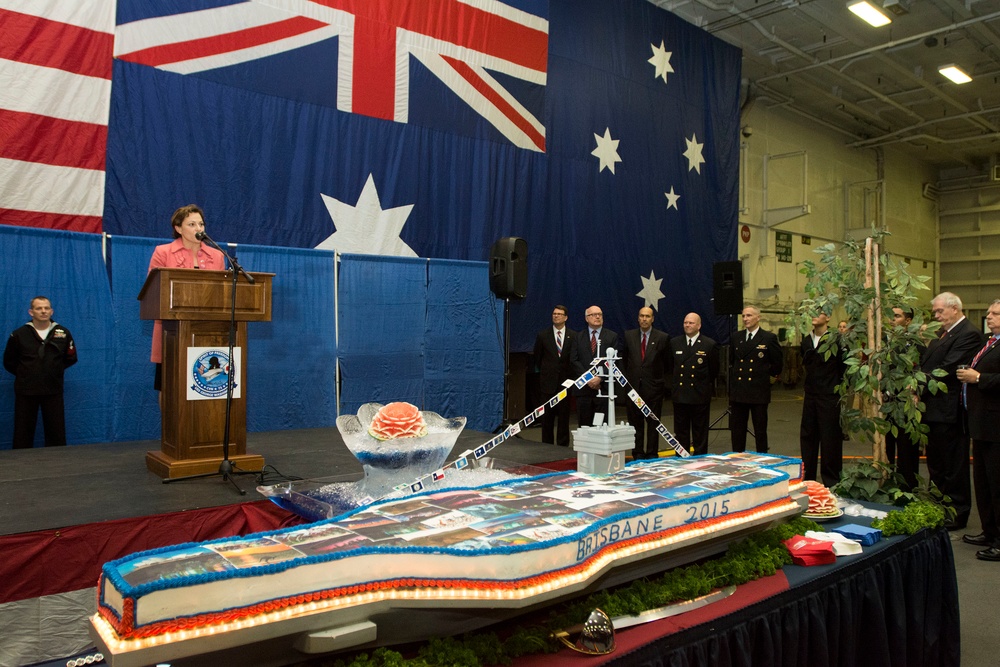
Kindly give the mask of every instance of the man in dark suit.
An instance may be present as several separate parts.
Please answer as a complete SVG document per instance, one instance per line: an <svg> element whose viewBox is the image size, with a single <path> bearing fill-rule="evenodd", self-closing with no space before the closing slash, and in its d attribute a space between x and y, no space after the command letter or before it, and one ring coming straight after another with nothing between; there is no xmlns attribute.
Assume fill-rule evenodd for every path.
<svg viewBox="0 0 1000 667"><path fill-rule="evenodd" d="M804 336L801 345L801 357L805 373L803 406L800 427L800 450L803 463L804 480L820 480L828 488L839 482L842 465L843 438L840 423L840 396L837 389L843 378L845 367L838 333L829 330L829 316L825 313L819 313L812 319L813 331ZM819 479L817 475L818 459L821 455L822 462Z"/></svg>
<svg viewBox="0 0 1000 667"><path fill-rule="evenodd" d="M574 373L577 377L586 371L596 356L604 356L608 348L620 349L618 336L615 332L603 327L603 313L600 307L595 305L586 309L586 317L587 327L580 333L572 350ZM602 414L602 423L606 417L606 398L598 398L598 394L606 394L605 377L596 377L576 392L579 426L592 426L596 414ZM608 369L602 369L606 373Z"/></svg>
<svg viewBox="0 0 1000 667"><path fill-rule="evenodd" d="M534 348L534 364L539 373L539 389L546 402L564 389L563 382L574 377L571 359L572 355L571 351L577 335L567 327L568 311L564 305L555 305L552 315L552 326L544 329L538 333ZM569 399L564 399L553 407L546 407L542 420L542 442L564 446L569 446Z"/></svg>
<svg viewBox="0 0 1000 667"><path fill-rule="evenodd" d="M674 415L674 434L680 444L693 455L708 454L708 438L710 422L710 406L716 378L719 372L719 357L716 342L710 338L700 334L702 321L698 313L689 313L683 320L684 335L671 338L667 372L672 376L672 389L671 393Z"/></svg>
<svg viewBox="0 0 1000 667"><path fill-rule="evenodd" d="M745 331L738 333L732 347L733 357L730 386L731 434L733 451L745 452L748 417L752 419L757 452L768 452L767 428L768 406L771 399L771 385L780 375L783 364L783 352L776 335L759 327L760 309L750 306L743 309L742 317Z"/></svg>
<svg viewBox="0 0 1000 667"><path fill-rule="evenodd" d="M890 420L892 424L896 425L898 434L894 436L891 430L885 434L886 446L886 454L888 463L896 465L897 471L903 476L907 490L915 488L917 484L917 476L919 468L920 447L912 439L901 426ZM892 308L893 316L893 326L905 329L910 326L913 318L913 310L908 306ZM917 344L916 346L920 354L924 352L925 346Z"/></svg>
<svg viewBox="0 0 1000 667"><path fill-rule="evenodd" d="M949 495L957 516L945 525L950 530L965 528L971 508L971 486L969 472L969 438L963 432L960 417L961 384L956 375L958 365L969 365L982 343L981 335L964 316L961 301L956 295L945 291L931 301L933 317L942 324L938 339L931 341L921 357L921 370L929 376L935 370L941 369L947 374L937 379L946 385L947 391L932 393L925 388L921 396L926 406L922 421L929 426L926 458L929 478L945 495Z"/></svg>
<svg viewBox="0 0 1000 667"><path fill-rule="evenodd" d="M627 405L629 422L635 429L635 446L633 450L633 459L654 459L659 457L659 435L655 428L661 413L665 390L665 362L669 355L669 339L666 333L652 327L655 312L649 307L644 307L639 310L638 318L639 328L627 331L624 335L624 344L622 366L625 376L651 411L651 417L644 417L642 410L629 401Z"/></svg>
<svg viewBox="0 0 1000 667"><path fill-rule="evenodd" d="M986 344L977 352L968 368L957 370L957 377L963 384L963 403L965 407L968 431L972 439L974 467L973 474L977 505L983 529L980 535L963 535L963 542L983 547L976 555L979 560L1000 562L1000 432L997 427L1000 423L1000 299L996 299L989 307L986 320L991 335Z"/></svg>

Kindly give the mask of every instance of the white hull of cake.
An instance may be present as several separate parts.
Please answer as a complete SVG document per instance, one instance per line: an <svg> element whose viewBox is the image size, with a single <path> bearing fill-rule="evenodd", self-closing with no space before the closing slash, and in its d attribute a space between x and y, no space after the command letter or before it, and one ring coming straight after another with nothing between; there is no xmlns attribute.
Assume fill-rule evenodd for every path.
<svg viewBox="0 0 1000 667"><path fill-rule="evenodd" d="M400 519L416 512L420 496L307 527L141 554L106 565L99 590L99 613L92 618L90 633L112 667L138 666L158 663L215 665L251 658L254 665L290 664L306 654L393 644L470 631L555 602L651 575L724 551L729 543L806 510L809 501L801 490L799 461L788 459L763 471L732 470L728 481L714 470L695 480L709 494L691 493L693 469L733 465L716 456L685 459L684 481L664 493L661 479L651 481L671 501L649 504L649 489L610 483L615 476L559 478L554 490L550 475L523 482L546 487L539 496L562 513L556 522L529 529L537 542L513 547L464 549L424 546L447 535L465 538L469 531L454 508L438 508L464 494L482 496L487 507L524 500L505 486L423 497L441 512L440 516ZM341 554L277 560L293 546L313 555L345 526L377 540L378 547L337 546ZM660 468L631 467L621 474L650 478L680 474ZM237 574L204 569L224 557L244 568ZM397 518L390 533L367 519L380 512ZM583 508L592 515L587 525L578 523ZM409 532L396 532L401 520L411 522ZM545 533L554 526L563 533Z"/></svg>
<svg viewBox="0 0 1000 667"><path fill-rule="evenodd" d="M255 665L283 665L301 661L306 653L322 653L405 643L442 635L460 634L496 623L539 607L662 572L707 557L724 552L730 543L766 528L775 523L801 514L809 503L805 496L798 496L783 509L701 536L693 536L676 543L614 560L585 580L527 598L512 600L495 599L488 602L428 595L420 598L380 600L333 608L302 608L280 612L285 618L204 634L195 633L156 640L119 640L110 626L99 616L92 617L91 636L112 667L138 667L168 661L175 665L201 665L238 664L230 661L252 658Z"/></svg>

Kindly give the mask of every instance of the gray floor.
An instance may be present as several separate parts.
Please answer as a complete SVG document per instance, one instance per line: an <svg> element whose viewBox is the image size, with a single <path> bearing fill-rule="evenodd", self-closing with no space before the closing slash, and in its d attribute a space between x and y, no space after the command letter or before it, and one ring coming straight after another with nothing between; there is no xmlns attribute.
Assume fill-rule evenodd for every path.
<svg viewBox="0 0 1000 667"><path fill-rule="evenodd" d="M146 441L0 451L0 535L28 532L109 520L218 506L264 499L256 490L259 483L271 484L286 479L314 479L361 474L361 466L347 449L335 427L248 434L247 452L264 456L266 466L263 481L258 474L236 475L232 481L247 494L241 496L233 485L217 477L179 481L167 484L145 468L145 452L159 449L159 441ZM512 438L498 453L498 457L520 463L536 463L564 459L572 455L564 448ZM455 453L474 448L490 439L492 434L466 430L456 444Z"/></svg>
<svg viewBox="0 0 1000 667"><path fill-rule="evenodd" d="M254 489L260 481L256 475L236 477L236 483L249 493L241 497L233 487L217 477L166 484L144 468L144 452L158 448L158 442L148 441L20 451L0 450L0 535L54 528L132 516L139 516L262 499ZM952 535L961 602L963 664L972 666L1000 665L997 649L998 624L994 601L1000 582L1000 563L988 563L975 559L976 548L959 541L963 532L980 533L979 517L974 509L968 529ZM249 434L247 451L262 454L269 468L265 484L278 480L279 476L313 479L361 472L360 467L344 446L335 428ZM776 391L769 413L771 451L798 457L798 432L801 409L801 391L782 389ZM541 444L539 428L530 428L492 452L498 458L521 463L541 463L572 457L572 452L558 446ZM710 453L729 451L730 433L720 429L710 434ZM492 434L465 432L455 451L471 448L487 440ZM844 456L870 456L870 447L859 442L845 442ZM726 404L717 400L713 405L713 419L722 414ZM669 403L662 416L668 428L673 427ZM718 425L725 429L725 419Z"/></svg>

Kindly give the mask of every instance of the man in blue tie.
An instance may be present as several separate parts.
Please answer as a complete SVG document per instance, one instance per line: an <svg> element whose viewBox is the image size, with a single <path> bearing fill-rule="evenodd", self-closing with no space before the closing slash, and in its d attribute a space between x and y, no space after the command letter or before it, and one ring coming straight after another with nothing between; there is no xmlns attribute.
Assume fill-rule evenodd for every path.
<svg viewBox="0 0 1000 667"><path fill-rule="evenodd" d="M969 436L963 432L960 413L961 383L955 373L960 365L968 365L982 345L982 336L964 315L962 301L954 293L946 292L938 295L931 301L932 315L941 325L938 338L931 341L921 355L921 370L929 376L936 370L944 371L944 376L937 378L946 385L947 391L932 393L925 387L921 397L926 407L922 420L929 428L926 449L926 462L929 478L943 493L951 498L951 505L956 511L956 517L945 524L950 531L965 528L971 509L971 487L969 469Z"/></svg>
<svg viewBox="0 0 1000 667"><path fill-rule="evenodd" d="M586 309L587 328L582 331L572 351L575 376L580 376L589 368L596 356L604 357L608 348L619 349L619 339L615 332L604 327L602 310L599 306L593 305ZM577 409L579 426L594 426L595 415L601 414L601 424L606 419L606 398L602 397L605 379L601 377L595 377L582 387L576 390Z"/></svg>

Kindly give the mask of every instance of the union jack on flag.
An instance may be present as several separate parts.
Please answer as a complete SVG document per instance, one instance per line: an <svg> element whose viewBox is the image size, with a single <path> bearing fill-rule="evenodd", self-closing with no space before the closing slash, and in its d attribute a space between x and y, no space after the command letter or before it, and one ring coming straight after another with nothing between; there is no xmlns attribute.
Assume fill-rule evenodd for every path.
<svg viewBox="0 0 1000 667"><path fill-rule="evenodd" d="M338 110L403 123L410 122L411 57L421 64L517 147L545 152L544 124L491 73L543 86L546 81L548 53L548 20L491 0L423 0L414 3L395 0L251 0L183 13L151 17L117 26L114 53L118 59L183 74L208 72L332 40L336 41L336 71L329 74L335 85L335 105ZM322 80L324 72L316 72L316 79Z"/></svg>

